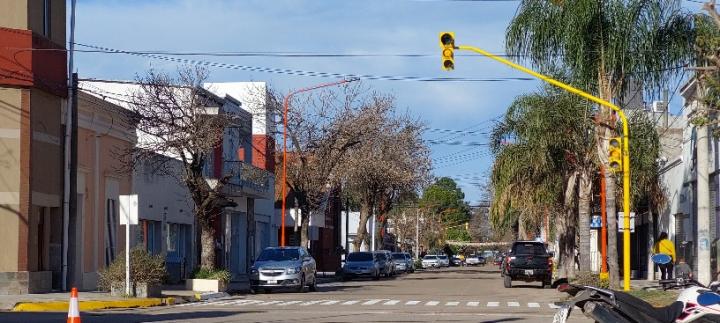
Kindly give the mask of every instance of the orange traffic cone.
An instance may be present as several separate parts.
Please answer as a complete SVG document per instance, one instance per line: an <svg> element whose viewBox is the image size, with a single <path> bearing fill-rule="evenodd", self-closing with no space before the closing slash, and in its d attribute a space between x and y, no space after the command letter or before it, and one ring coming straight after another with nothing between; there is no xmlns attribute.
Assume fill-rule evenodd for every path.
<svg viewBox="0 0 720 323"><path fill-rule="evenodd" d="M71 291L71 295L67 320L67 323L80 323L81 321L80 317L78 299L78 295L77 288L73 287Z"/></svg>

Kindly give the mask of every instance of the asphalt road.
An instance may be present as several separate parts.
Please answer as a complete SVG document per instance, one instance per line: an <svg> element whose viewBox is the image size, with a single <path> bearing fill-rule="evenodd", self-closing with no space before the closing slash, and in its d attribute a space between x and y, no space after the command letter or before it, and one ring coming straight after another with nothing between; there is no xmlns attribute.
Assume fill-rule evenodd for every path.
<svg viewBox="0 0 720 323"><path fill-rule="evenodd" d="M81 314L83 322L118 322L122 323L139 322L551 322L555 309L554 302L561 300L563 295L551 289L541 289L539 283L517 283L510 289L504 288L496 266L480 267L448 268L421 272L378 281L367 280L321 284L318 292L295 293L289 292L274 292L270 294L242 295L210 301L144 309L108 310ZM0 322L59 322L66 318L66 313L0 313ZM578 312L571 316L571 322L589 322Z"/></svg>

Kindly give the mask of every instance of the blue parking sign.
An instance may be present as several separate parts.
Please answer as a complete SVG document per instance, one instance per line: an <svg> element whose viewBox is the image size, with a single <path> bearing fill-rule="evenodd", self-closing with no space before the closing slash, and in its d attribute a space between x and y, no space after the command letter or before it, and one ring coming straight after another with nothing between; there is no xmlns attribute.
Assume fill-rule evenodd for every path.
<svg viewBox="0 0 720 323"><path fill-rule="evenodd" d="M601 215L592 215L591 217L590 228L594 229L598 229L602 227Z"/></svg>

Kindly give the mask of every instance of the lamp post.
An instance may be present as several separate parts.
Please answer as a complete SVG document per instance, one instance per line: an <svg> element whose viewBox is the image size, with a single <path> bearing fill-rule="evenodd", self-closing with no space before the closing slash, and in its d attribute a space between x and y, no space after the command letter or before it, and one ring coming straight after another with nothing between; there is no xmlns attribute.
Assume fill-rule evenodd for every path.
<svg viewBox="0 0 720 323"><path fill-rule="evenodd" d="M447 70L454 69L454 62L453 49L468 50L482 55L520 71L531 75L550 84L569 92L606 107L616 112L622 123L622 157L621 162L623 178L623 219L624 223L623 238L623 271L624 291L630 291L630 170L629 147L629 126L628 121L622 109L615 104L594 96L586 92L542 74L529 69L498 56L476 47L463 45L455 46L454 33L450 32L444 32L440 34L440 43L442 50L443 68ZM584 225L590 225L586 223Z"/></svg>
<svg viewBox="0 0 720 323"><path fill-rule="evenodd" d="M285 231L286 205L286 192L287 180L286 176L287 166L287 125L289 105L290 98L299 93L306 92L321 88L339 85L359 80L359 78L351 78L334 82L321 84L296 90L285 96L283 103L284 108L283 117L283 156L282 185L281 183L282 191L281 226L281 245L282 247L286 246ZM306 217L310 215L302 215ZM297 220L297 213L296 218Z"/></svg>

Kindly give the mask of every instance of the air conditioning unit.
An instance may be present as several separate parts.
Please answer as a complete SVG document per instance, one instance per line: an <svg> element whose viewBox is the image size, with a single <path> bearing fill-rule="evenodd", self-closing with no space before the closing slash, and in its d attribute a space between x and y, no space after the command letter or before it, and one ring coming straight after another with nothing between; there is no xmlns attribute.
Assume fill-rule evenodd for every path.
<svg viewBox="0 0 720 323"><path fill-rule="evenodd" d="M667 109L667 103L664 101L653 101L652 104L652 111L655 113L661 113L666 111Z"/></svg>

